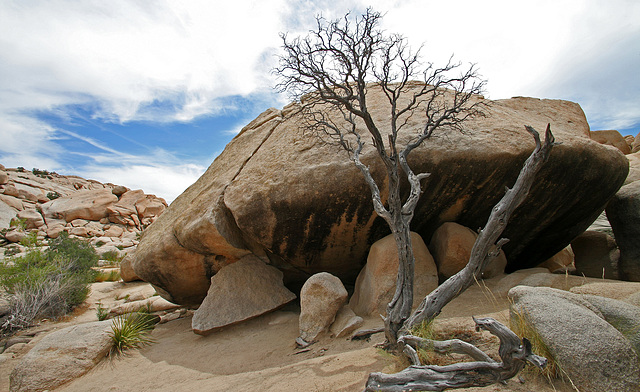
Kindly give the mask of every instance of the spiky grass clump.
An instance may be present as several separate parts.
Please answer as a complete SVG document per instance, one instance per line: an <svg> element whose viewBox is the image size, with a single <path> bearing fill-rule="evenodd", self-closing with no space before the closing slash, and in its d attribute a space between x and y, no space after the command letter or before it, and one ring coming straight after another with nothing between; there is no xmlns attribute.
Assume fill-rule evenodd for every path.
<svg viewBox="0 0 640 392"><path fill-rule="evenodd" d="M123 354L126 350L134 348L141 348L154 342L154 339L149 335L154 326L154 318L150 315L145 313L135 312L116 317L113 321L110 334L113 344L110 354L110 356L118 356Z"/></svg>
<svg viewBox="0 0 640 392"><path fill-rule="evenodd" d="M95 282L115 282L120 280L121 276L119 271L115 269L113 269L109 271L99 271L95 278Z"/></svg>
<svg viewBox="0 0 640 392"><path fill-rule="evenodd" d="M563 376L564 374L559 364L555 359L548 346L544 341L539 333L531 324L527 319L526 311L523 309L518 309L512 305L511 308L510 327L512 331L521 337L526 337L531 343L533 352L538 355L547 358L548 362L545 368L541 370L533 366L528 366L523 370L524 374L529 373L540 374L549 380Z"/></svg>
<svg viewBox="0 0 640 392"><path fill-rule="evenodd" d="M104 307L103 306L101 302L98 302L96 310L96 315L99 321L103 321L109 318L109 309Z"/></svg>

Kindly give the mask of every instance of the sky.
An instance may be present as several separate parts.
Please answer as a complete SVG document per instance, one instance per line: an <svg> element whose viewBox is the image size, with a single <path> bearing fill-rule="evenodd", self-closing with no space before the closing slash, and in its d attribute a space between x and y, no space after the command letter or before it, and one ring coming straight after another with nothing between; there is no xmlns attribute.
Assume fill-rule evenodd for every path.
<svg viewBox="0 0 640 392"><path fill-rule="evenodd" d="M581 104L592 130L613 129L634 136L640 132L640 0L399 0L395 1L325 0L192 0L172 1L0 0L0 163L7 167L36 168L128 186L172 201L204 172L241 128L269 107L282 108L289 98L276 92L273 68L281 51L280 32L295 36L313 29L317 14L333 20L349 12L361 15L368 6L384 14L383 29L404 35L415 49L423 44L424 58L441 65L453 54L458 62L475 63L487 83L485 97L497 99L521 96L570 100Z"/></svg>

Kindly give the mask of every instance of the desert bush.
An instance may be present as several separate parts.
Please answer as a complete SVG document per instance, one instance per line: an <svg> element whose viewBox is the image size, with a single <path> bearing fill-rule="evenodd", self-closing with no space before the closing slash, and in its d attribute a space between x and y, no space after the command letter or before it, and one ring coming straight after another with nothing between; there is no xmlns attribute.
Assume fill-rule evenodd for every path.
<svg viewBox="0 0 640 392"><path fill-rule="evenodd" d="M101 302L98 302L96 310L96 315L99 321L102 321L108 319L109 315L109 309L104 307L103 307Z"/></svg>
<svg viewBox="0 0 640 392"><path fill-rule="evenodd" d="M150 314L142 312L135 312L119 316L115 318L112 325L110 334L113 344L110 355L115 356L123 354L125 350L133 348L139 348L147 345L153 343L153 338L149 335L154 326L154 319Z"/></svg>
<svg viewBox="0 0 640 392"><path fill-rule="evenodd" d="M62 196L57 192L55 191L50 191L52 192L48 192L47 195L46 195L49 200L53 200L58 198Z"/></svg>
<svg viewBox="0 0 640 392"><path fill-rule="evenodd" d="M82 240L69 238L68 235L62 235L51 242L50 247L44 251L37 248L32 248L23 256L12 258L6 263L0 265L0 285L9 295L11 314L6 323L1 328L6 331L23 328L32 324L35 319L47 317L54 318L61 316L84 301L89 293L89 283L94 281L96 273L92 268L97 264L98 256L90 245Z"/></svg>
<svg viewBox="0 0 640 392"><path fill-rule="evenodd" d="M40 245L39 244L38 238L37 236L37 232L33 231L28 234L21 239L20 239L19 243L24 246L28 247L32 247Z"/></svg>

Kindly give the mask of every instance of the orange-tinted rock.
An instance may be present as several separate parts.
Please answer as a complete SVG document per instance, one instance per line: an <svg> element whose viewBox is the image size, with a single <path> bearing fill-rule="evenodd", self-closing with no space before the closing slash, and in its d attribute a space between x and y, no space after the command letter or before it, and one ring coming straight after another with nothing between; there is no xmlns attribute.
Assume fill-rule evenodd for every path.
<svg viewBox="0 0 640 392"><path fill-rule="evenodd" d="M631 153L631 149L629 145L625 139L618 131L614 130L602 130L600 131L591 131L591 138L595 141L602 144L610 145L619 149L623 154L627 154Z"/></svg>

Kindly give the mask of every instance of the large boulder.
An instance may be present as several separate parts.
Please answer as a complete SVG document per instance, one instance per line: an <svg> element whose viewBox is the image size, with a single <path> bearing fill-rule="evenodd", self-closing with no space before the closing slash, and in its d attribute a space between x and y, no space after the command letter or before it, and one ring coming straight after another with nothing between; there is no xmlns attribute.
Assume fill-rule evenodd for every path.
<svg viewBox="0 0 640 392"><path fill-rule="evenodd" d="M635 391L640 390L639 332L640 308L620 301L596 296L575 294L555 289L518 286L510 290L509 295L513 301L512 318L518 314L526 320L538 334L561 368L581 392L616 391Z"/></svg>
<svg viewBox="0 0 640 392"><path fill-rule="evenodd" d="M640 181L636 181L624 186L623 186L607 206L606 212L614 233L617 244L620 249L620 258L618 264L619 275L621 279L633 281L640 281Z"/></svg>
<svg viewBox="0 0 640 392"><path fill-rule="evenodd" d="M46 222L50 219L63 219L69 222L79 218L88 220L97 221L108 216L108 212L107 208L118 201L117 196L112 193L111 189L105 188L93 190L84 190L76 192L68 196L56 198L42 205L42 209Z"/></svg>
<svg viewBox="0 0 640 392"><path fill-rule="evenodd" d="M389 235L373 243L370 249L366 264L356 279L355 288L349 304L352 309L359 315L375 315L386 314L387 305L393 297L396 286L399 260L394 235ZM411 238L415 261L414 272L414 303L416 307L424 297L438 286L437 268L431 255L426 245L418 233L411 232Z"/></svg>
<svg viewBox="0 0 640 392"><path fill-rule="evenodd" d="M619 149L623 154L627 154L631 153L631 149L629 145L623 136L616 130L603 130L599 131L591 131L591 138L599 143L603 144L610 145Z"/></svg>
<svg viewBox="0 0 640 392"><path fill-rule="evenodd" d="M208 293L201 306L195 311L192 321L192 328L195 333L205 335L219 328L253 318L281 307L297 297L283 286L282 281L282 273L272 266L267 265L255 256L249 255L237 262L221 269L219 273L212 277Z"/></svg>
<svg viewBox="0 0 640 392"><path fill-rule="evenodd" d="M133 266L138 276L158 287L163 294L180 303L201 302L207 291L210 277L222 266L252 252L285 272L285 281L300 284L311 274L327 271L352 284L366 260L368 249L375 241L389 234L389 229L373 210L370 191L361 174L341 149L304 132L302 120L293 103L282 110L269 109L246 127L232 140L200 179L185 191L146 231L138 247ZM591 141L586 119L579 105L566 101L520 98L492 101L476 97L486 103L486 116L474 118L465 123L463 133L444 129L411 153L410 163L416 172L431 172L415 213L412 230L428 239L443 222L452 221L474 229L484 226L491 208L504 194L505 186L512 186L524 162L534 147L533 139L523 127L529 124L542 132L549 122L560 145L556 146L525 201L515 212L503 235L511 241L504 247L509 271L534 266L557 253L594 221L627 176L628 161L617 149ZM382 124L388 124L388 102L381 92L371 88L368 105L374 119ZM385 189L385 171L373 147L365 147L360 157ZM409 119L399 142L403 144L422 127L424 118L417 113Z"/></svg>
<svg viewBox="0 0 640 392"><path fill-rule="evenodd" d="M11 373L10 380L10 392L30 392L51 390L85 374L109 353L113 343L109 334L111 330L112 320L82 324L65 328L48 334L29 351Z"/></svg>

